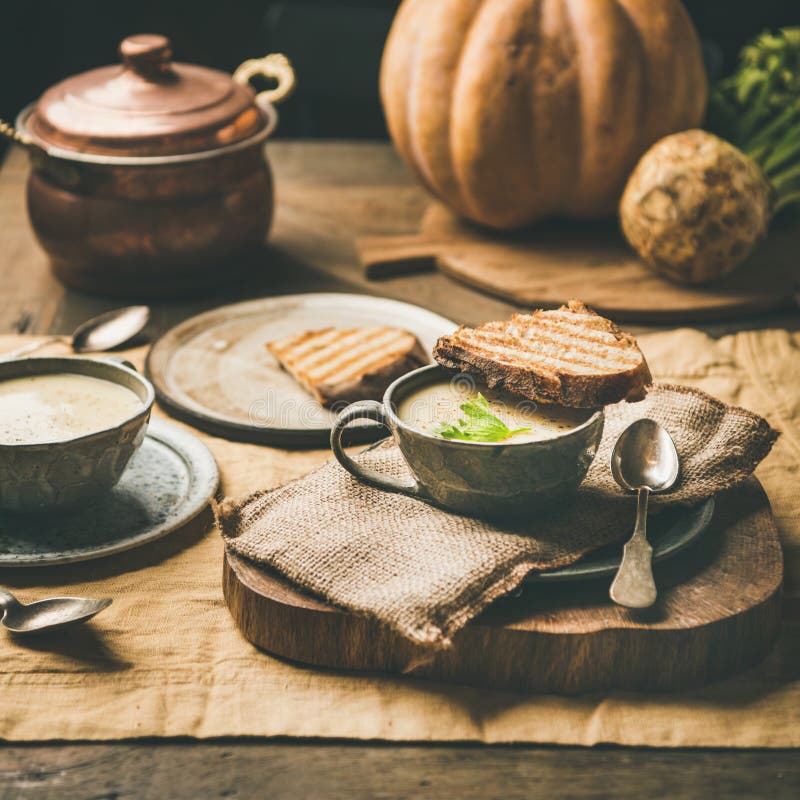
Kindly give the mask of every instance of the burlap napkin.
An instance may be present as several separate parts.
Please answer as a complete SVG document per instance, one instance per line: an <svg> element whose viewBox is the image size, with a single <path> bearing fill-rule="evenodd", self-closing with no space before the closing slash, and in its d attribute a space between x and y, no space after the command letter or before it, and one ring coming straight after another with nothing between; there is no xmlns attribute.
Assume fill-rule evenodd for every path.
<svg viewBox="0 0 800 800"><path fill-rule="evenodd" d="M768 453L778 435L765 420L749 411L725 405L697 389L659 384L643 402L608 407L604 434L596 458L577 496L567 509L516 525L497 525L445 512L421 501L363 486L334 461L299 480L275 490L256 493L240 501L225 500L217 509L218 521L226 546L237 554L273 568L298 585L342 607L372 616L420 645L447 647L453 634L493 600L517 587L529 571L550 569L574 562L590 551L631 534L634 502L615 485L608 466L612 448L619 435L633 420L647 416L660 422L672 435L681 458L681 481L673 492L653 498L654 504L693 504L744 480ZM388 442L361 455L371 467L399 476L408 470L395 444Z"/></svg>

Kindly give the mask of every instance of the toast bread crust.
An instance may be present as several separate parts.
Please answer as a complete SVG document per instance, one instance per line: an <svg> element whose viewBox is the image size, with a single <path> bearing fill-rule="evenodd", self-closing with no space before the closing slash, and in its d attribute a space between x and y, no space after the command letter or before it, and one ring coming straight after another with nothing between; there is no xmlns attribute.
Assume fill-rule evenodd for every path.
<svg viewBox="0 0 800 800"><path fill-rule="evenodd" d="M305 332L268 343L266 346L282 367L322 405L328 407L338 403L347 403L365 399L379 400L390 383L402 375L429 362L415 335L401 329L384 327L365 327L340 330L329 328Z"/></svg>
<svg viewBox="0 0 800 800"><path fill-rule="evenodd" d="M460 327L454 334L440 338L434 349L435 360L444 367L480 377L490 388L499 388L533 401L579 408L595 408L624 400L635 401L643 398L652 379L648 365L634 338L578 301L573 300L556 311L537 311L530 315L516 314L506 323L488 323L477 328ZM586 332L585 336L580 333L581 326Z"/></svg>

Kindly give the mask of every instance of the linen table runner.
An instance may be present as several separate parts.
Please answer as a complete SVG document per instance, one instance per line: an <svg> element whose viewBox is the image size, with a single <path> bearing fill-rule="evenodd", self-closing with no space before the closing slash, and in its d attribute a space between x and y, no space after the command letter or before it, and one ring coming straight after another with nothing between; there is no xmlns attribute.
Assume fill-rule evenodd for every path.
<svg viewBox="0 0 800 800"><path fill-rule="evenodd" d="M57 593L114 597L114 604L91 624L61 638L25 643L0 634L0 736L10 740L113 739L146 736L282 736L435 741L530 742L589 745L600 742L645 746L800 747L800 334L778 330L743 332L717 341L696 330L684 329L643 336L638 339L658 380L695 386L722 400L757 412L783 433L756 473L769 495L784 547L786 571L784 629L773 653L763 663L738 676L689 692L659 695L616 692L567 697L487 691L401 677L350 674L305 668L275 659L251 646L238 632L224 604L221 589L223 542L208 513L188 527L144 548L104 560L66 567L0 570L0 582L26 601ZM200 434L220 463L224 496L244 496L266 486L276 487L306 475L329 459L327 451L287 451L229 442ZM18 337L0 337L0 349L9 349L29 341ZM127 355L141 366L143 349Z"/></svg>

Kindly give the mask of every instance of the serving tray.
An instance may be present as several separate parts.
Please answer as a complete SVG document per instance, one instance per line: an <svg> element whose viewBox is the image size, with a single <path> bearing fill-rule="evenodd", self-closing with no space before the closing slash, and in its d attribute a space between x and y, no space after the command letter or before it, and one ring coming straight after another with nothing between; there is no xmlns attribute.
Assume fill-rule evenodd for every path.
<svg viewBox="0 0 800 800"><path fill-rule="evenodd" d="M441 271L463 283L526 308L553 307L575 297L616 320L654 324L696 322L730 318L796 306L796 285L800 277L796 256L800 242L800 223L778 219L769 235L748 260L728 276L703 288L677 284L650 270L626 244L615 221L552 221L518 233L495 233L460 220L441 204L432 202L424 216L420 234L413 236L371 237L358 240L359 255L369 277L376 278L438 266Z"/></svg>
<svg viewBox="0 0 800 800"><path fill-rule="evenodd" d="M427 652L371 620L347 612L301 592L279 576L227 553L223 569L223 595L236 623L248 640L276 655L306 664L347 670L391 672L498 689L540 692L581 692L615 688L631 690L673 690L718 679L758 662L771 647L779 628L783 568L781 547L766 497L757 481L753 480L718 497L714 518L707 532L679 556L655 567L660 599L652 609L635 612L613 605L608 598L609 578L573 583L540 582L526 585L518 595L497 602L456 636L451 649L438 653Z"/></svg>

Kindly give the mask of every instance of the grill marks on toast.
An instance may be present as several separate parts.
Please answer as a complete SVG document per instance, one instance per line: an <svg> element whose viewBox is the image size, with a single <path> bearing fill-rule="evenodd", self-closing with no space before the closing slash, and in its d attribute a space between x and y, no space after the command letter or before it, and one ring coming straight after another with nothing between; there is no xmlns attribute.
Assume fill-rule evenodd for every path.
<svg viewBox="0 0 800 800"><path fill-rule="evenodd" d="M413 335L401 329L374 326L341 330L330 328L302 333L269 343L267 347L289 373L321 403L328 405L337 400L379 399L388 384L398 376L427 362L421 348Z"/></svg>
<svg viewBox="0 0 800 800"><path fill-rule="evenodd" d="M412 336L396 329L377 329L373 332L365 333L363 341L358 342L358 331L330 346L315 358L308 375L314 380L326 380L335 376L342 379L353 378L377 368L384 362L408 351L414 344ZM329 352L335 347L339 349L338 353Z"/></svg>
<svg viewBox="0 0 800 800"><path fill-rule="evenodd" d="M621 400L641 398L652 379L645 360L634 339L608 320L591 311L578 301L571 301L569 305L553 311L537 311L530 315L514 314L508 322L491 322L474 329L461 327L453 335L440 338L434 351L435 358L442 365L480 375L490 386L502 386L512 392L534 400L578 407L594 407Z"/></svg>
<svg viewBox="0 0 800 800"><path fill-rule="evenodd" d="M307 339L298 347L294 349L291 340L273 343L271 350L288 366L298 372L302 372L309 381L317 382L336 377L342 380L350 379L379 366L385 361L399 354L407 352L414 342L410 334L398 329L376 328L360 328L362 329L320 331L318 336L314 334L301 334Z"/></svg>
<svg viewBox="0 0 800 800"><path fill-rule="evenodd" d="M640 362L641 354L619 349L616 340L603 338L603 332L597 332L598 336L587 336L579 329L567 332L564 325L554 325L549 322L540 327L545 335L532 337L529 332L515 333L506 329L488 330L477 329L472 333L471 344L495 353L501 358L505 352L513 363L518 363L519 356L523 353L536 357L538 361L547 363L555 369L578 374L611 373L634 366Z"/></svg>

